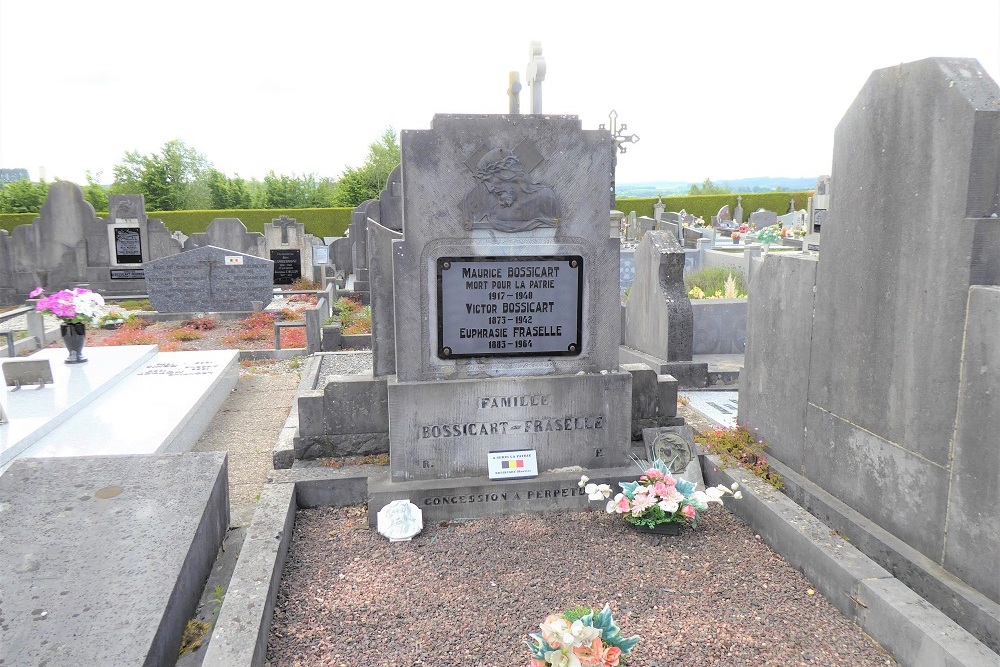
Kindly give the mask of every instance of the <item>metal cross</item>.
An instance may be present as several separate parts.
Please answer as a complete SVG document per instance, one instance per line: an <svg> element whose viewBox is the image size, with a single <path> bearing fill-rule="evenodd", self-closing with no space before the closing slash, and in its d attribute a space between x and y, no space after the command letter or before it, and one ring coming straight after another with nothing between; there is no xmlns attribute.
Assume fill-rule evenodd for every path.
<svg viewBox="0 0 1000 667"><path fill-rule="evenodd" d="M637 143L639 139L638 135L634 134L627 136L623 133L627 130L627 125L623 123L620 127L617 122L618 116L616 111L612 110L609 115L610 130L616 146L619 152L623 154L627 152L626 143ZM604 124L600 124L599 129L607 129Z"/></svg>
<svg viewBox="0 0 1000 667"><path fill-rule="evenodd" d="M627 152L626 143L638 143L639 137L634 134L627 136L623 133L627 130L627 125L623 124L619 127L617 121L618 115L616 111L612 110L609 115L610 129L614 143L614 147L612 151L613 158L612 171L612 177L610 191L610 202L611 210L615 210L615 193L616 181L617 153L619 152L623 154ZM604 124L600 124L599 129L603 130L607 129Z"/></svg>

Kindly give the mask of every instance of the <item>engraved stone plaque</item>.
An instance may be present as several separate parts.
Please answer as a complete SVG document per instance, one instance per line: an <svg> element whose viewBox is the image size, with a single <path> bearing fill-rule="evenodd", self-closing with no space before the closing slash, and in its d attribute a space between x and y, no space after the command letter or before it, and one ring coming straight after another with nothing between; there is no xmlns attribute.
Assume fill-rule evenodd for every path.
<svg viewBox="0 0 1000 667"><path fill-rule="evenodd" d="M581 350L583 259L578 255L526 257L442 257L437 260L438 292L438 357L443 358L502 356L577 356Z"/></svg>

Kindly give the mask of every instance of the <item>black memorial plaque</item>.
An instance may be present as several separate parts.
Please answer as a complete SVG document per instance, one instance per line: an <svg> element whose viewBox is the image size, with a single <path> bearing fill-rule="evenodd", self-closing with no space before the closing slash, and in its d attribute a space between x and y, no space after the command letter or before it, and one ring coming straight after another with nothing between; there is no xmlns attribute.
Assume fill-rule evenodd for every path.
<svg viewBox="0 0 1000 667"><path fill-rule="evenodd" d="M270 258L274 263L274 278L273 283L276 285L289 285L293 283L301 277L301 257L299 249L272 249L270 252Z"/></svg>
<svg viewBox="0 0 1000 667"><path fill-rule="evenodd" d="M501 356L575 356L581 353L583 264L582 256L503 257L442 257L437 260L438 334L438 356L443 359Z"/></svg>
<svg viewBox="0 0 1000 667"><path fill-rule="evenodd" d="M117 264L142 264L140 228L115 227L114 230L114 238L116 261Z"/></svg>
<svg viewBox="0 0 1000 667"><path fill-rule="evenodd" d="M144 269L140 268L122 269L110 268L110 278L113 280L142 280L145 278Z"/></svg>

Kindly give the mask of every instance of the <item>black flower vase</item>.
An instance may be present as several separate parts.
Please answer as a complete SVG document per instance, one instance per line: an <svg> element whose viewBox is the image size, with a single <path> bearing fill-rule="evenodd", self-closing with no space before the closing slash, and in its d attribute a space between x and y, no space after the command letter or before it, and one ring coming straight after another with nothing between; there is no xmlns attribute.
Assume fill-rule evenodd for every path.
<svg viewBox="0 0 1000 667"><path fill-rule="evenodd" d="M659 535L678 536L681 534L682 523L678 522L662 522L651 527L644 525L637 525L633 524L633 527L642 532Z"/></svg>
<svg viewBox="0 0 1000 667"><path fill-rule="evenodd" d="M84 323L69 323L60 325L61 336L65 346L69 352L69 356L64 362L68 364L74 364L83 363L87 361L82 355L82 350L86 340L86 328Z"/></svg>

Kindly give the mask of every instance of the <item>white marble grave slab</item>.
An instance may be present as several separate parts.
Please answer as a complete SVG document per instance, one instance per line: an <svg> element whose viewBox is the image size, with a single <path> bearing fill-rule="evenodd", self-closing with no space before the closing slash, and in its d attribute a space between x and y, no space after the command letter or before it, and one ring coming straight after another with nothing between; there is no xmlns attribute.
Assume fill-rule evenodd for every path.
<svg viewBox="0 0 1000 667"><path fill-rule="evenodd" d="M176 453L190 451L235 385L239 375L239 352L235 350L211 351L160 352L77 414L57 427L22 453L26 457L62 457L75 456Z"/></svg>
<svg viewBox="0 0 1000 667"><path fill-rule="evenodd" d="M737 424L738 391L686 391L678 394L688 399L688 407L710 420L715 422L726 428L735 428Z"/></svg>
<svg viewBox="0 0 1000 667"><path fill-rule="evenodd" d="M11 461L54 429L58 427L114 386L121 379L156 355L157 349L155 345L139 346L97 347L85 348L84 355L89 361L83 364L64 364L68 352L62 348L45 348L27 358L33 360L50 360L54 383L41 389L27 386L15 392L6 387L0 387L0 402L10 422L0 425L0 473L7 468Z"/></svg>

